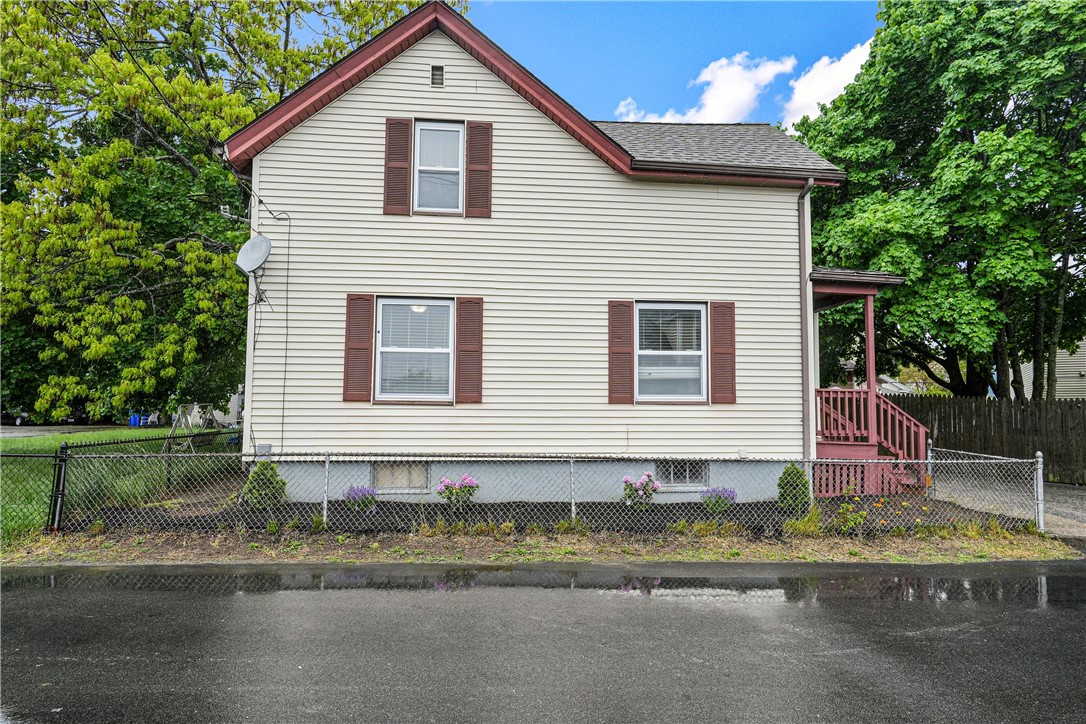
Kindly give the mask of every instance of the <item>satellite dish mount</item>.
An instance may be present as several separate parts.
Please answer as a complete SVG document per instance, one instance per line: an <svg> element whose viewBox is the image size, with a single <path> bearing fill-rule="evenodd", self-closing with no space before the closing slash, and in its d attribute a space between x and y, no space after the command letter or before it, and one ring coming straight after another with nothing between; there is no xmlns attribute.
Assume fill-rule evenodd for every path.
<svg viewBox="0 0 1086 724"><path fill-rule="evenodd" d="M246 274L253 278L256 285L256 302L265 301L264 295L260 287L260 279L263 274L263 267L271 253L271 242L267 237L261 234L256 234L249 239L238 252L235 264Z"/></svg>

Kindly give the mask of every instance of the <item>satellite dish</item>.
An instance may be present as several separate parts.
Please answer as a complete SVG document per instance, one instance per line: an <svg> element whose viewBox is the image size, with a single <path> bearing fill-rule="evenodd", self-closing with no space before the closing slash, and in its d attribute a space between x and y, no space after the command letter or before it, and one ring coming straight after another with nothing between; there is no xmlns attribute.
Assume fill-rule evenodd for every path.
<svg viewBox="0 0 1086 724"><path fill-rule="evenodd" d="M269 239L263 235L257 234L250 238L238 252L236 264L245 274L250 275L257 270L266 262L271 250L271 244Z"/></svg>

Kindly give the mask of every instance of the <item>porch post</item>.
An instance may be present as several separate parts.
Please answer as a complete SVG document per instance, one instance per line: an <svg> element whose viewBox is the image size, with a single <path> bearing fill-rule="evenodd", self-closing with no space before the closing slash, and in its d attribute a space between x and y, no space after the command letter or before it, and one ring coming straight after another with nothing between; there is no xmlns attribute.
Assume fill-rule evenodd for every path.
<svg viewBox="0 0 1086 724"><path fill-rule="evenodd" d="M875 355L874 322L873 295L865 295L864 300L865 344L865 351L867 390L866 400L867 404L868 443L877 443L878 437L876 414L876 399L877 389Z"/></svg>

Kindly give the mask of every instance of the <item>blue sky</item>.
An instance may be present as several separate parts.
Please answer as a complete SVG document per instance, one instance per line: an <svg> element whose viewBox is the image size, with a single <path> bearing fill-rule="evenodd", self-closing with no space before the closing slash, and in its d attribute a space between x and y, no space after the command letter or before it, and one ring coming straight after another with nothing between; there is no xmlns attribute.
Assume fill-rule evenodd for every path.
<svg viewBox="0 0 1086 724"><path fill-rule="evenodd" d="M876 28L876 2L517 2L493 0L472 0L468 17L484 33L592 120L665 120L711 122L773 122L791 120L836 95L866 57L866 47Z"/></svg>

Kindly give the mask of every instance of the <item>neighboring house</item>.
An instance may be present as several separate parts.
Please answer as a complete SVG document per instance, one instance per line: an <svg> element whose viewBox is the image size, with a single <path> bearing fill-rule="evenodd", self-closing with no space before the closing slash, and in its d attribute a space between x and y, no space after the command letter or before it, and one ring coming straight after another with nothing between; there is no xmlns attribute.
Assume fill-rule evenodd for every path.
<svg viewBox="0 0 1086 724"><path fill-rule="evenodd" d="M1058 350L1056 358L1056 388L1055 397L1062 399L1086 399L1086 340L1082 340L1073 354L1063 350ZM1022 375L1026 398L1032 397L1033 375L1033 368L1032 363L1028 362L1022 364Z"/></svg>
<svg viewBox="0 0 1086 724"><path fill-rule="evenodd" d="M683 466L684 458L813 458L817 444L846 446L818 451L851 458L877 456L880 446L861 421L876 418L863 390L836 391L829 403L816 403L816 310L873 295L901 279L878 273L810 269L809 192L813 184L837 185L845 174L777 129L763 124L692 125L590 122L447 6L432 2L422 6L298 90L227 141L228 160L253 176L252 229L271 238L273 250L258 283L268 302L250 306L244 428L247 449L305 452L624 455L652 464L671 490L696 490L713 481L732 483L725 464ZM426 469L407 465L376 485L392 490L433 489ZM740 490L740 498L773 497L780 464L771 464L762 480ZM601 479L613 490L615 467L601 463Z"/></svg>

